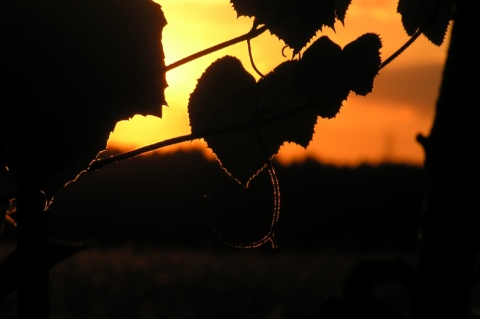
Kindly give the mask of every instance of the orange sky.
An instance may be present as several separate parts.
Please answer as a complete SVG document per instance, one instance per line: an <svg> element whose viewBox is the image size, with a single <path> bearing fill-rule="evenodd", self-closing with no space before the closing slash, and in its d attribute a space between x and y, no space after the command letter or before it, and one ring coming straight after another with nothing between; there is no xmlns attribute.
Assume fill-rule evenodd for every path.
<svg viewBox="0 0 480 319"><path fill-rule="evenodd" d="M286 164L309 157L317 159L325 163L340 165L355 165L364 162L377 164L383 160L421 165L425 154L415 140L417 133L428 134L433 120L435 104L448 42L448 38L441 47L437 47L421 36L407 51L380 72L375 80L373 92L364 97L351 94L335 118L329 120L318 118L314 136L307 149L292 144L284 145L276 157ZM234 55L241 59L245 68L255 76L249 62L246 43L240 43L167 72L168 87L165 92L169 106L163 108L163 118L136 116L128 121L119 122L110 137L109 146L128 150L174 137L190 133L187 109L189 95L194 89L198 78L213 61L225 55ZM252 19L246 18L237 18L229 0L158 0L168 22L163 33L163 44L167 65L198 51L245 33L251 28ZM366 32L374 32L380 35L383 45L381 52L382 61L398 49L408 38L402 27L400 15L396 13L396 0L354 0L347 12L344 26L337 24L335 32L327 28L317 36L326 35L342 47ZM282 56L283 43L267 31L252 41L254 59L257 67L265 74L287 58ZM197 141L169 147L166 151L182 147L198 147L211 154L202 141Z"/></svg>

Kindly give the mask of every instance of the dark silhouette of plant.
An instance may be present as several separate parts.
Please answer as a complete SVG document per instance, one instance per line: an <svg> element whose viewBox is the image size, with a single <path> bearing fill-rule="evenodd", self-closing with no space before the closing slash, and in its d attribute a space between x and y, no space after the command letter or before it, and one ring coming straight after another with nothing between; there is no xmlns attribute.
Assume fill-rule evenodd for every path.
<svg viewBox="0 0 480 319"><path fill-rule="evenodd" d="M164 58L161 42L162 29L167 24L160 6L148 0L62 1L53 0L39 1L1 0L0 5L1 76L2 87L0 102L2 109L0 120L0 167L8 167L8 174L15 184L17 236L17 252L12 256L18 265L13 272L4 272L1 288L4 293L18 288L19 317L31 317L32 308L40 318L48 313L48 270L53 260L60 260L56 252L58 246L48 243L47 206L57 190L77 175L105 147L109 135L118 121L140 114L161 116L166 84ZM64 245L61 254L68 255L80 248L76 245ZM44 252L41 259L38 252ZM6 199L14 198L10 194Z"/></svg>
<svg viewBox="0 0 480 319"><path fill-rule="evenodd" d="M275 212L271 233L252 246L271 241L279 207L279 190L278 181L270 160L286 140L306 147L311 139L317 117L334 118L351 91L364 97L373 90L374 77L422 34L435 45L443 44L450 21L454 23L434 124L430 136L417 138L425 148L427 179L425 217L420 244L415 295L412 304L412 318L467 318L468 297L479 238L475 228L475 188L467 185L464 178L479 179L479 111L472 97L478 72L478 63L470 44L473 38L473 11L465 0L399 0L398 7L404 28L411 40L385 61L380 60L381 43L379 35L372 32L362 35L342 48L325 35L308 44L325 27L333 29L336 21L344 22L351 0L302 0L292 1L262 0L256 1L230 0L237 15L253 18L252 30L243 35L166 66L161 43L162 30L167 22L160 6L148 0L59 1L3 0L1 4L1 70L2 82L0 130L0 162L16 185L2 200L15 199L16 207L12 206L18 226L18 250L4 265L0 277L2 296L19 288L19 307L32 307L32 301L39 310L49 301L38 297L47 294L48 267L82 247L63 243L55 245L48 243L46 211L57 190L72 180L112 162L129 158L166 145L204 137L223 169L245 187L262 170L269 170L275 194ZM293 56L276 67L257 81L243 67L237 58L229 56L218 59L206 69L190 97L188 109L192 134L157 143L111 158L95 160L98 152L104 148L109 133L117 122L137 114L161 116L164 104L165 73L174 68L237 42L250 40L268 30L293 50ZM34 275L29 276L31 268L8 266L24 264L42 258ZM16 267L16 280L8 282L6 274ZM32 279L20 287L19 278Z"/></svg>

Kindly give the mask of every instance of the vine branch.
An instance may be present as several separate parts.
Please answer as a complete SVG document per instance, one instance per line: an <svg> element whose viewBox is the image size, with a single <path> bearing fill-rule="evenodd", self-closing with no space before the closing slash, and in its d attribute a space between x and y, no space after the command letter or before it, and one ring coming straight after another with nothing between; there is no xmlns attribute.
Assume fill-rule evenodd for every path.
<svg viewBox="0 0 480 319"><path fill-rule="evenodd" d="M379 69L380 70L386 66L399 56L402 53L412 44L416 41L418 37L422 34L425 28L420 28L412 35L410 39L391 55L384 61L380 64Z"/></svg>
<svg viewBox="0 0 480 319"><path fill-rule="evenodd" d="M232 39L213 46L193 54L189 56L175 62L165 67L166 72L167 72L175 68L197 59L235 44L239 43L243 41L252 39L260 35L269 29L265 25L258 28L252 29L247 33Z"/></svg>

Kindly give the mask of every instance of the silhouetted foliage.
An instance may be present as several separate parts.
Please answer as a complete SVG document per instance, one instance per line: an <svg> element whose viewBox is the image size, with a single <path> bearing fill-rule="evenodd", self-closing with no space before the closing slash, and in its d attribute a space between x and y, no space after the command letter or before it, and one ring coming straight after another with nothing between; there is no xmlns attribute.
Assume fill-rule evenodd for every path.
<svg viewBox="0 0 480 319"><path fill-rule="evenodd" d="M2 45L1 56L1 66L2 92L1 96L2 114L0 118L0 166L7 166L13 175L25 174L31 184L52 196L57 189L73 178L106 147L106 141L118 121L128 119L136 114L161 116L165 104L164 91L166 87L164 55L161 43L163 27L167 24L159 5L149 0L132 1L128 0L72 0L66 1L44 0L40 1L1 1L0 28Z"/></svg>

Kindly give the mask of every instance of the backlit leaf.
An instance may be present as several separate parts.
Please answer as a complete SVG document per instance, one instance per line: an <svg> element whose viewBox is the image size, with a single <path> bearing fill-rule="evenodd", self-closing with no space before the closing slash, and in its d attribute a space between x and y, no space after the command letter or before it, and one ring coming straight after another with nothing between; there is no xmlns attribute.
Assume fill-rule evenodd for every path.
<svg viewBox="0 0 480 319"><path fill-rule="evenodd" d="M380 52L382 45L379 36L373 33L367 33L348 44L343 49L343 57L347 64L347 69L350 74L350 89L359 95L365 96L372 91L374 79L378 72L381 63Z"/></svg>
<svg viewBox="0 0 480 319"><path fill-rule="evenodd" d="M255 108L249 106L253 88L256 81L255 78L246 71L241 63L237 58L230 56L226 56L212 63L204 72L198 82L194 92L190 95L188 110L192 133L196 134L230 125L240 124L252 121L255 115ZM235 110L234 116L229 116L229 109L231 114Z"/></svg>
<svg viewBox="0 0 480 319"><path fill-rule="evenodd" d="M351 91L361 95L366 95L372 91L374 78L377 74L381 63L380 54L381 42L377 34L367 33L346 45L343 49L325 36L319 38L309 47L305 51L297 66L295 84L297 92L308 96L314 104L318 115L324 118L334 118Z"/></svg>
<svg viewBox="0 0 480 319"><path fill-rule="evenodd" d="M269 122L261 126L262 139L268 143L266 143L268 153L276 153L279 147L285 142L292 142L306 148L310 142L312 137L317 119L316 111L312 108L312 104L307 96L299 94L295 89L295 70L298 64L298 61L288 61L279 65L271 72L266 75L264 79L260 79L257 84L258 88L257 92L263 118L268 119L278 117L278 120ZM273 149L267 147L272 145L277 148ZM289 116L280 116L287 114Z"/></svg>
<svg viewBox="0 0 480 319"><path fill-rule="evenodd" d="M315 104L318 115L324 118L333 118L338 113L343 101L347 98L350 91L350 78L343 59L341 47L336 44L325 35L314 42L304 53L298 64L295 85L297 92L308 95Z"/></svg>
<svg viewBox="0 0 480 319"><path fill-rule="evenodd" d="M253 123L256 117L257 110L252 100L255 80L243 67L240 61L236 57L226 56L212 63L201 76L196 87L189 100L188 110L191 129L193 134L202 134L248 123ZM264 159L260 152L256 133L254 128L241 129L228 132L220 132L223 134L211 135L207 134L205 140L216 155L222 166L236 178L244 182L264 165Z"/></svg>
<svg viewBox="0 0 480 319"><path fill-rule="evenodd" d="M399 0L397 8L397 12L401 14L404 28L408 35L411 36L420 29L424 27L423 34L434 44L439 46L443 43L448 27L449 23L453 18L454 4L454 0Z"/></svg>
<svg viewBox="0 0 480 319"><path fill-rule="evenodd" d="M23 1L2 1L0 12L0 38L2 42L1 60L0 64L2 85L0 97L1 112L0 119L0 165L9 167L15 174L28 178L35 187L52 192L77 175L106 145L107 139L118 121L128 119L136 114L162 116L162 105L166 105L164 94L166 86L164 56L161 42L163 29L166 21L160 6L150 0L27 0Z"/></svg>
<svg viewBox="0 0 480 319"><path fill-rule="evenodd" d="M316 0L231 0L232 5L236 11L238 16L254 17L258 23L266 25L272 34L276 35L280 39L284 41L296 54L320 31L326 26L334 30L334 26L337 19L343 23L345 15L351 0L324 0L320 1Z"/></svg>
<svg viewBox="0 0 480 319"><path fill-rule="evenodd" d="M351 2L351 0L336 0L334 1L336 10L335 11L336 16L339 21L343 24L344 24L344 20L346 15L346 13Z"/></svg>
<svg viewBox="0 0 480 319"><path fill-rule="evenodd" d="M229 55L214 62L205 72L198 81L197 86L190 97L188 108L192 133L197 134L204 132L218 131L224 128L235 128L215 135L207 133L205 139L217 157L223 168L242 184L247 185L250 179L263 169L270 158L277 153L280 146L286 141L293 142L306 147L311 139L316 121L316 113L309 107L307 98L296 93L293 86L295 61L285 62L258 82L245 70L238 59Z"/></svg>
<svg viewBox="0 0 480 319"><path fill-rule="evenodd" d="M305 51L301 59L283 62L257 82L244 68L239 60L231 56L226 56L212 63L200 78L196 87L190 98L188 108L192 133L204 138L224 169L245 186L260 171L264 168L269 159L278 152L279 147L286 142L292 142L306 148L311 140L318 115L327 118L334 118L351 91L363 95L370 93L381 62L380 55L381 42L377 34L369 33L358 38L342 48L325 36L318 39Z"/></svg>

